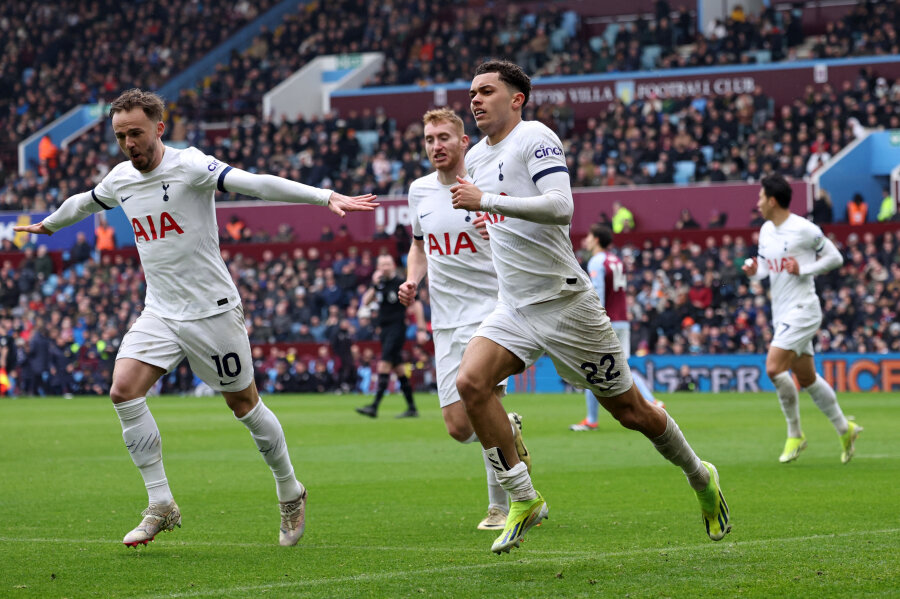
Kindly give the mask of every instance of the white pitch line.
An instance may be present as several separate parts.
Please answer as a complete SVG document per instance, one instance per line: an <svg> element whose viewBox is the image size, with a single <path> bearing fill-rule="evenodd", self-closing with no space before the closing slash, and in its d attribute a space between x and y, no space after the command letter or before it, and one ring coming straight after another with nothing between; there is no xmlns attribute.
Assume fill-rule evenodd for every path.
<svg viewBox="0 0 900 599"><path fill-rule="evenodd" d="M633 556L645 554L736 548L777 543L779 544L859 536L900 534L900 527L878 530L808 535L783 538L754 539L722 543L707 543L683 546L671 546L634 549L601 553L590 551L581 552L575 551L533 550L529 547L514 554L515 563L534 564L545 562L549 557L556 563L563 563ZM510 564L506 561L491 557L492 562L488 563L451 566L355 575L350 576L293 581L256 585L190 591L184 593L143 595L144 599L156 599L164 597L187 598L210 596L220 596L230 593L245 593L275 589L323 586L339 583L372 581L390 579L399 577L485 569ZM391 551L395 552L410 551L435 553L435 548L367 546L325 545L303 544L303 548L314 549ZM43 543L68 543L113 544L113 541L94 539L33 539L0 537L0 542ZM272 544L246 543L189 542L173 544L167 543L165 547L209 546L244 547L257 548L261 547L272 548ZM485 548L446 549L450 552L477 552L488 557Z"/></svg>
<svg viewBox="0 0 900 599"><path fill-rule="evenodd" d="M696 550L713 547L757 545L773 542L799 542L811 540L878 534L888 535L900 532L900 528L892 528L872 531L859 531L828 533L782 538L771 538L736 540L729 543L704 543L695 545L669 546L654 548L645 548L599 553L592 551L542 550L528 551L529 555L576 557L585 555L607 557L636 555L645 553ZM313 542L302 542L298 547L303 549L342 550L392 552L463 552L486 553L482 547L446 547L437 549L432 547L389 546L367 545L362 546L321 544ZM173 541L156 544L168 548L215 547L258 548L275 548L274 543L249 543L206 541ZM30 543L83 544L118 545L122 542L105 539L30 538L0 537L0 542ZM149 551L154 545L150 544L146 549L136 548ZM736 537L726 537L727 541Z"/></svg>

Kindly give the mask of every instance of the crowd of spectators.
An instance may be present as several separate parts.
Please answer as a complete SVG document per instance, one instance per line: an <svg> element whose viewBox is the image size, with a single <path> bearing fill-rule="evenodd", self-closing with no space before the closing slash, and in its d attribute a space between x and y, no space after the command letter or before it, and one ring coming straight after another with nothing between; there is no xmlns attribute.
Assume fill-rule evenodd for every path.
<svg viewBox="0 0 900 599"><path fill-rule="evenodd" d="M386 66L373 85L467 79L478 57L488 55L510 56L537 74L591 73L658 66L667 67L744 62L754 48L796 45L802 38L799 8L783 12L766 9L760 16L735 11L722 23L712 23L699 35L692 14L657 1L655 15L613 27L615 35L595 36L593 45L579 17L552 6L530 11L512 4L503 13L462 1L448 4L425 0L399 0L377 4L353 0L308 4L273 30L263 29L246 51L219 65L197 88L184 90L169 112L170 141L195 145L245 169L271 171L316 185L329 184L347 193L404 191L412 179L428 168L420 149L420 125L399 132L390 119L376 109L365 113L304 118L279 126L269 125L261 113L262 95L317 55L373 50L386 52ZM861 127L898 126L893 106L900 97L900 82L889 82L870 70L848 88L832 89L826 84L776 112L762 89L751 94L618 104L586 123L575 123L569 105L534 106L526 116L549 123L567 144L576 186L755 179L772 169L795 177L805 175L846 144ZM79 14L70 1L50 10L47 5L13 2L0 11L0 30L9 31L8 48L0 62L0 132L8 146L78 103L113 98L126 86L156 87L270 4L244 3L221 7L171 0L128 7L99 2ZM120 159L105 122L55 157L56 169L43 165L21 178L10 178L0 209L50 209L70 192L88 188ZM829 57L895 49L894 24L900 14L894 3L863 3L842 20L834 21L816 49ZM633 65L632 55L649 45L664 48L655 65ZM232 123L226 136L207 136L200 122L221 121ZM138 39L122 23L135 21L147 23ZM359 141L360 131L376 132L376 143ZM478 138L474 123L467 117L467 132ZM787 53L773 51L775 61Z"/></svg>
<svg viewBox="0 0 900 599"><path fill-rule="evenodd" d="M686 183L696 181L758 181L766 175L778 172L791 179L801 179L813 173L867 128L900 129L900 82L890 83L870 69L862 68L857 79L835 88L828 84L808 88L802 97L776 111L773 100L759 87L752 93L665 100L651 99L611 103L607 111L590 118L580 130L575 128L567 105L527 106L526 118L540 120L559 132L565 146L573 187ZM208 135L195 123L184 126L182 143L196 146L233 166L253 172L267 172L318 186L338 189L347 194L376 193L381 195L404 194L410 182L431 170L421 144L422 124L414 123L401 132L381 111L367 109L339 118L335 115L274 124L251 117L235 120L217 135ZM58 155L58 166L40 173L31 171L0 194L0 209L50 210L76 191L92 188L123 156L105 134L109 124L103 122ZM469 112L459 105L468 135L476 140L480 135ZM362 143L358 131L375 131L374 143Z"/></svg>
<svg viewBox="0 0 900 599"><path fill-rule="evenodd" d="M274 4L275 0L200 3L188 0L124 3L113 0L37 2L11 0L0 7L0 147L12 147L79 104L109 100L129 87L157 88L195 62Z"/></svg>
<svg viewBox="0 0 900 599"><path fill-rule="evenodd" d="M222 253L241 294L254 356L258 387L265 392L297 391L370 392L376 334L372 315L377 306L359 303L371 279L375 255L351 247L346 252L322 253L315 247L278 255L269 252L257 261L241 255L233 246ZM99 264L92 259L71 266L58 276L44 251L31 252L15 270L7 261L0 269L0 366L13 381L16 394L107 394L114 358L122 337L142 309L145 284L140 266L128 259L105 255ZM628 272L633 355L765 353L772 336L770 307L764 283L748 281L739 268L746 257L755 254L755 234L751 239L724 237L718 245L712 236L703 245L663 239L655 247L649 240L638 246L626 245L619 249ZM876 238L871 233L853 234L841 248L846 260L841 268L816 278L825 320L816 343L817 352L900 352L900 252L900 230ZM411 317L408 335L412 348L407 357L413 365L414 380L420 388L434 386L433 359L422 343L426 343ZM160 380L159 392L194 393L199 383L185 362ZM423 288L419 297L426 320L431 321L428 292ZM290 347L317 347L314 353Z"/></svg>

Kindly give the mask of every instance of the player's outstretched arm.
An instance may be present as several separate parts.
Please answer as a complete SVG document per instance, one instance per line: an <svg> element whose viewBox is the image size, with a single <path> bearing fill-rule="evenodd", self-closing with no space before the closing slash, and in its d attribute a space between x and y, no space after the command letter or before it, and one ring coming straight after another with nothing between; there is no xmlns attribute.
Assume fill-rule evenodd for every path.
<svg viewBox="0 0 900 599"><path fill-rule="evenodd" d="M29 225L15 226L13 231L30 233L51 235L55 232L65 227L80 221L88 216L111 207L102 204L93 196L93 192L83 192L71 196L64 201L56 211L40 222Z"/></svg>
<svg viewBox="0 0 900 599"><path fill-rule="evenodd" d="M373 194L368 194L357 196L346 196L337 192L332 191L328 205L329 210L339 216L344 217L346 212L367 211L373 211L379 204L375 201L378 197Z"/></svg>
<svg viewBox="0 0 900 599"><path fill-rule="evenodd" d="M31 234L39 234L52 235L53 232L45 227L42 220L42 222L30 224L31 225L20 225L14 226L13 230L17 232L23 232Z"/></svg>
<svg viewBox="0 0 900 599"><path fill-rule="evenodd" d="M225 174L221 188L230 192L235 192L265 200L326 206L334 213L343 217L346 212L359 211L372 211L377 207L376 196L369 194L361 196L349 197L330 190L321 189L272 175L254 174L235 168L230 168Z"/></svg>

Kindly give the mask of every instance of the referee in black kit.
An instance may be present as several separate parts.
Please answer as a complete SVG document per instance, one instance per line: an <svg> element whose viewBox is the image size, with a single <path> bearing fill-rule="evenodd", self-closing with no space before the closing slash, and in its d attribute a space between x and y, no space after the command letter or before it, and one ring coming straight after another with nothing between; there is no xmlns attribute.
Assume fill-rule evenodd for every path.
<svg viewBox="0 0 900 599"><path fill-rule="evenodd" d="M372 404L356 408L357 413L373 418L377 416L378 407L388 387L392 369L395 373L407 403L407 410L397 416L398 418L417 417L418 413L415 404L411 385L401 358L401 354L406 336L405 314L407 309L398 299L398 289L405 279L398 275L393 257L389 255L382 255L378 257L376 270L373 275L373 284L362 296L362 305L368 305L374 298L379 306L377 324L380 328L381 356L377 368L378 375L377 390Z"/></svg>

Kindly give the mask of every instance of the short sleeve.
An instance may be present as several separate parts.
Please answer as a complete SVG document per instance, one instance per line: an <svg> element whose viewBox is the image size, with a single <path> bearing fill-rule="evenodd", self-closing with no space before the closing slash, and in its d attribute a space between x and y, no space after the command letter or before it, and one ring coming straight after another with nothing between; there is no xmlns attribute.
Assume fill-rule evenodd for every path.
<svg viewBox="0 0 900 599"><path fill-rule="evenodd" d="M185 167L193 186L203 189L217 189L225 192L223 185L224 177L232 167L212 156L207 155L192 146L185 151Z"/></svg>
<svg viewBox="0 0 900 599"><path fill-rule="evenodd" d="M810 222L807 230L809 247L818 253L824 248L825 242L824 234L820 227Z"/></svg>
<svg viewBox="0 0 900 599"><path fill-rule="evenodd" d="M120 204L116 195L116 191L114 182L117 169L112 169L91 191L91 198L105 210L109 210Z"/></svg>
<svg viewBox="0 0 900 599"><path fill-rule="evenodd" d="M529 174L535 184L542 178L547 175L560 172L568 173L565 155L559 138L546 126L540 125L528 133L527 143L523 144L523 150L528 153L523 157L528 167Z"/></svg>

